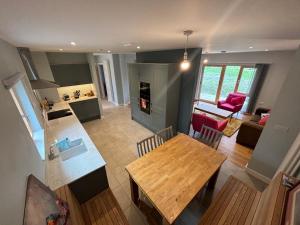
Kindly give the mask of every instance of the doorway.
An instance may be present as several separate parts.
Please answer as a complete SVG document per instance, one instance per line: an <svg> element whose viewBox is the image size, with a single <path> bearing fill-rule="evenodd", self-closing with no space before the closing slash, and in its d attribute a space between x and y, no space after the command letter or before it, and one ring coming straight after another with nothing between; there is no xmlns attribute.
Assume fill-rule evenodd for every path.
<svg viewBox="0 0 300 225"><path fill-rule="evenodd" d="M215 104L220 100L226 99L229 93L234 92L245 94L247 97L244 106L246 109L249 99L249 93L251 89L255 76L256 72L256 68L254 66L244 65L206 65L203 67L202 74L200 84L200 91L199 96L200 100L210 103Z"/></svg>

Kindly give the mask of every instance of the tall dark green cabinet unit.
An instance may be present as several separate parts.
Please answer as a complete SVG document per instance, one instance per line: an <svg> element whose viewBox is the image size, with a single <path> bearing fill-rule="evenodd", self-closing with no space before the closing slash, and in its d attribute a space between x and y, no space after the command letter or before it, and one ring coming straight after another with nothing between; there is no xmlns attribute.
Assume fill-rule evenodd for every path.
<svg viewBox="0 0 300 225"><path fill-rule="evenodd" d="M177 122L179 102L180 82L180 75L177 71L176 64L137 63L128 64L128 69L130 89L130 98L132 119L138 122L147 128L154 132L156 132L168 126L172 125L175 132L177 129Z"/></svg>

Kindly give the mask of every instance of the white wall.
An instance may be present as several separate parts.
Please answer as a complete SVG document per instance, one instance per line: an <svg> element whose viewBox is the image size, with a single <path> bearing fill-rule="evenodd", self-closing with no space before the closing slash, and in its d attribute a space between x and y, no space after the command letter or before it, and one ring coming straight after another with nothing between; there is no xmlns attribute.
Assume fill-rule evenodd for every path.
<svg viewBox="0 0 300 225"><path fill-rule="evenodd" d="M22 224L24 208L27 177L29 174L33 174L43 181L45 177L45 166L43 161L41 161L35 146L12 98L8 90L7 91L0 82L0 103L1 107L0 112L0 141L1 145L0 170L0 203L0 211L1 225L18 225ZM4 41L0 40L0 80L17 72L21 72L26 73L16 48ZM30 84L26 76L25 78L26 84Z"/></svg>
<svg viewBox="0 0 300 225"><path fill-rule="evenodd" d="M271 115L254 150L253 154L248 166L251 169L267 177L272 178L283 159L300 131L300 79L300 47L296 56L292 61L292 65L288 72L277 99L272 110Z"/></svg>
<svg viewBox="0 0 300 225"><path fill-rule="evenodd" d="M54 79L49 63L47 56L45 52L31 52L32 57L35 67L40 78L50 81L54 81ZM42 89L38 90L39 93L41 98L44 99L45 97L49 100L56 102L58 102L60 101L57 89L55 88L49 88L47 89Z"/></svg>
<svg viewBox="0 0 300 225"><path fill-rule="evenodd" d="M257 106L261 106L265 107L272 108L276 100L285 79L294 57L296 51L271 51L267 52L256 52L234 53L206 54L203 55L201 60L208 59L208 64L234 63L241 64L255 64L260 63L271 64L267 75L260 93L257 102ZM199 93L199 82L198 84L196 94ZM199 70L202 71L202 68Z"/></svg>
<svg viewBox="0 0 300 225"><path fill-rule="evenodd" d="M113 92L113 102L116 104L118 104L118 98L116 82L115 76L115 72L114 67L113 58L112 54L96 54L95 57L95 63L102 63L106 61L108 62L110 75L111 77L111 84Z"/></svg>
<svg viewBox="0 0 300 225"><path fill-rule="evenodd" d="M102 117L104 113L103 112L101 96L99 84L99 76L96 70L96 63L95 58L92 53L88 53L87 52L86 57L88 61L91 73L93 84L94 87L97 93L98 98L98 102L100 110L101 117Z"/></svg>

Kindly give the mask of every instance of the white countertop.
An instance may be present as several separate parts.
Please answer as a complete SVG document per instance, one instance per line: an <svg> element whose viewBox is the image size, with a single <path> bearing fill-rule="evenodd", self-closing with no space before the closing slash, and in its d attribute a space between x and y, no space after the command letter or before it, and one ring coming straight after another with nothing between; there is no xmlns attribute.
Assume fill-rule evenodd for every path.
<svg viewBox="0 0 300 225"><path fill-rule="evenodd" d="M45 145L47 154L48 154L50 145L56 140L62 139L68 137L71 141L75 139L82 138L88 150L85 152L64 161L59 157L58 157L53 160L48 160L48 156L46 158L46 181L50 188L54 190L62 186L70 183L92 172L101 167L105 166L106 163L100 154L98 150L92 141L72 110L68 103L76 101L80 101L89 99L98 98L95 96L91 97L82 97L78 99L74 99L67 101L63 101L55 104L51 111L56 111L62 109L70 108L73 114L73 115L60 118L46 122L46 132L46 136Z"/></svg>

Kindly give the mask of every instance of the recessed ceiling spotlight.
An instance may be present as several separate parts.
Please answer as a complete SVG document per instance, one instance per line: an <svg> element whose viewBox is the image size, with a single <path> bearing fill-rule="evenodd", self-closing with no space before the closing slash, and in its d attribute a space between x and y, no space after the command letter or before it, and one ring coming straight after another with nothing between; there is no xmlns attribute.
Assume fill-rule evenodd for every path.
<svg viewBox="0 0 300 225"><path fill-rule="evenodd" d="M63 51L62 47L61 49L60 47L59 51Z"/></svg>
<svg viewBox="0 0 300 225"><path fill-rule="evenodd" d="M265 49L265 51L269 51L269 49Z"/></svg>
<svg viewBox="0 0 300 225"><path fill-rule="evenodd" d="M73 46L76 46L76 43L72 41L72 42L69 43Z"/></svg>
<svg viewBox="0 0 300 225"><path fill-rule="evenodd" d="M132 45L131 43L124 43L123 45L124 47L128 47Z"/></svg>
<svg viewBox="0 0 300 225"><path fill-rule="evenodd" d="M112 51L108 50L106 51L109 53Z"/></svg>
<svg viewBox="0 0 300 225"><path fill-rule="evenodd" d="M253 49L253 46L249 46L249 49Z"/></svg>
<svg viewBox="0 0 300 225"><path fill-rule="evenodd" d="M138 46L137 45L137 49L140 49L142 47Z"/></svg>

